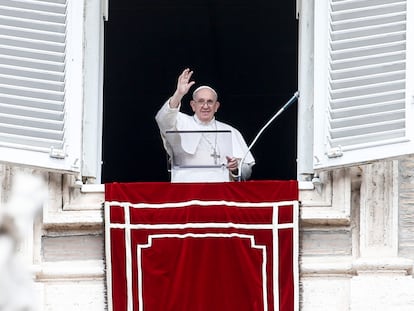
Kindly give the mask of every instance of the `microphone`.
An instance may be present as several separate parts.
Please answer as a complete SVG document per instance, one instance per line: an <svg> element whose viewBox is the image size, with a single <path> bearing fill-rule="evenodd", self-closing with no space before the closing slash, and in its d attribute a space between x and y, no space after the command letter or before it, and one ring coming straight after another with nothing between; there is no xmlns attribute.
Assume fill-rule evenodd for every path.
<svg viewBox="0 0 414 311"><path fill-rule="evenodd" d="M248 149L239 163L238 170L237 180L240 181L242 180L242 166L244 162L246 157L258 139L267 127L280 115L291 105L299 98L299 93L297 90L292 97L286 102L284 106L280 108L277 112L261 129L248 147Z"/></svg>

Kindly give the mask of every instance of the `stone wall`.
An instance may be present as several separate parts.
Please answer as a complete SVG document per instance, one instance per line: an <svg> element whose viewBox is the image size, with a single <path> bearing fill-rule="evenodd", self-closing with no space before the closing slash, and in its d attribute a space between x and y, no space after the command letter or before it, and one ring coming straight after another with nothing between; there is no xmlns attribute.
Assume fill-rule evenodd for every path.
<svg viewBox="0 0 414 311"><path fill-rule="evenodd" d="M322 176L322 184L314 190L301 191L302 210L301 225L300 265L301 301L301 310L410 310L414 310L413 248L413 234L412 223L414 212L410 205L414 202L411 198L414 194L412 183L412 165L411 157L400 161L379 162L354 168L340 169Z"/></svg>

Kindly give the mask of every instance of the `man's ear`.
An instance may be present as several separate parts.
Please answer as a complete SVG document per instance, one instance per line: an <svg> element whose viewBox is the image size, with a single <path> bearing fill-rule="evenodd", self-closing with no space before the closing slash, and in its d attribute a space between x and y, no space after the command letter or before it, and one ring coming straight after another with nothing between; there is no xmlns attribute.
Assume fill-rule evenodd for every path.
<svg viewBox="0 0 414 311"><path fill-rule="evenodd" d="M218 101L216 101L215 110L216 113L217 111L218 110L220 106L220 102Z"/></svg>
<svg viewBox="0 0 414 311"><path fill-rule="evenodd" d="M196 110L195 108L196 104L194 100L192 100L191 99L190 104L192 108L193 112L197 111Z"/></svg>

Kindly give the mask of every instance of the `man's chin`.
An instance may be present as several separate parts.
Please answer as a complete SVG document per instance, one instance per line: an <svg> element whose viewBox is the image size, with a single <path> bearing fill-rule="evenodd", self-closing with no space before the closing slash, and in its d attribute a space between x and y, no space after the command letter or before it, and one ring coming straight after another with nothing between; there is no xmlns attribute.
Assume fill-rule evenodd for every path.
<svg viewBox="0 0 414 311"><path fill-rule="evenodd" d="M199 119L201 120L199 121L205 122L209 122L212 118L213 117L209 114L203 114L201 115L200 115Z"/></svg>

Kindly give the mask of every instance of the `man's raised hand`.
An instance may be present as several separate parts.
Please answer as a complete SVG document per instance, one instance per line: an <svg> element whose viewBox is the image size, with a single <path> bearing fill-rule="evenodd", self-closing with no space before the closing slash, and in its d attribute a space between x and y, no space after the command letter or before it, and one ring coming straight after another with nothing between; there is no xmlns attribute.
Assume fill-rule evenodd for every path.
<svg viewBox="0 0 414 311"><path fill-rule="evenodd" d="M177 93L182 96L186 95L191 87L195 82L196 81L190 81L191 77L193 73L189 68L186 68L181 74L178 78L177 85Z"/></svg>
<svg viewBox="0 0 414 311"><path fill-rule="evenodd" d="M193 73L189 68L186 68L181 74L178 78L177 84L177 88L175 92L171 98L170 97L169 106L172 108L176 108L180 105L181 101L181 100L188 92L191 87L195 82L194 81L190 81L190 79Z"/></svg>

